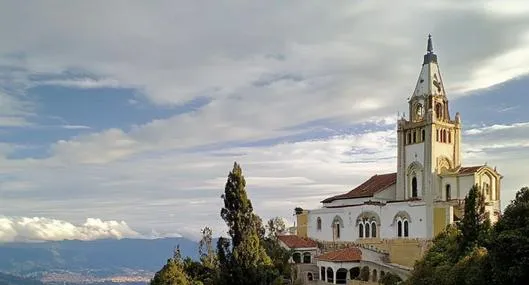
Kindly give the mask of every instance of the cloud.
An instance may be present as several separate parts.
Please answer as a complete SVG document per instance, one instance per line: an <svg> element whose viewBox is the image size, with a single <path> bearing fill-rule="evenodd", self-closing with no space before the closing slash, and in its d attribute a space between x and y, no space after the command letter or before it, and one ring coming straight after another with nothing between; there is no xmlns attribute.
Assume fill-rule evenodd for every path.
<svg viewBox="0 0 529 285"><path fill-rule="evenodd" d="M529 129L529 122L522 122L520 123L515 123L506 125L504 124L498 124L476 128L465 131L465 134L470 135L486 134L495 133L502 130L511 130L515 129L518 133L518 131L525 133L528 131L524 129Z"/></svg>
<svg viewBox="0 0 529 285"><path fill-rule="evenodd" d="M50 80L40 81L33 86L46 85L52 85L66 87L79 88L83 89L100 88L120 88L131 87L129 86L125 86L121 84L116 80L110 79L100 79L85 78L81 79L59 80Z"/></svg>
<svg viewBox="0 0 529 285"><path fill-rule="evenodd" d="M119 239L126 237L139 237L140 235L134 231L123 221L103 221L100 219L88 218L84 224L80 225L75 225L65 221L40 217L12 217L0 216L0 242L25 241L45 240L46 241L69 240L90 240L110 238Z"/></svg>
<svg viewBox="0 0 529 285"><path fill-rule="evenodd" d="M396 134L393 125L386 125L382 130L372 131L373 123L363 132L263 146L238 147L229 145L222 148L190 153L164 151L146 156L132 156L103 164L71 164L67 166L48 160L27 160L24 167L20 169L20 161L2 161L3 172L19 183L32 181L17 188L4 184L0 189L0 194L3 198L3 212L16 213L19 205L23 202L30 215L52 217L63 220L84 220L86 213L97 213L104 220L126 219L133 228L143 236L165 236L175 232L194 239L199 238L200 229L206 226L212 227L216 236L225 233L225 224L220 218L221 198L228 174L235 159L242 165L247 182L247 190L256 212L265 220L277 216L285 217L290 224L294 222L293 209L298 206L305 208L315 208L320 206L319 202L326 197L347 192L372 175L396 171ZM525 175L522 165L529 161L520 157L519 152L522 146L510 144L520 128L509 129L510 135L497 136L471 131L463 137L463 163L468 166L488 162L505 175L502 197L507 202L522 185ZM243 154L221 156L222 153Z"/></svg>
<svg viewBox="0 0 529 285"><path fill-rule="evenodd" d="M81 125L65 125L61 126L62 128L67 129L77 130L78 129L90 129L90 127L89 126Z"/></svg>
<svg viewBox="0 0 529 285"><path fill-rule="evenodd" d="M299 205L305 207L316 207L323 197L345 191L374 173L394 171L395 146L393 142L395 137L392 126L390 130L347 135L260 147L229 147L194 153L163 153L142 157L133 156L127 159L114 161L103 166L98 164L72 164L67 167L47 161L31 161L32 166L26 165L23 172L17 171L19 165L13 161L2 163L4 167L3 173L9 174L16 181L31 181L34 185L26 185L23 191L6 185L0 189L5 205L2 210L8 213L17 212L15 206L22 202L32 215L80 220L88 213L96 212L104 219L118 219L122 217L131 222L132 227L143 233L148 233L154 229L161 233L177 232L183 234L198 233L201 228L207 225L214 229L216 235L224 233L225 228L219 214L222 206L221 195L234 159L242 164L247 179L249 195L257 212L265 220L277 215L292 219L293 208ZM245 153L242 157L217 156L223 152ZM48 189L45 193L39 189Z"/></svg>
<svg viewBox="0 0 529 285"><path fill-rule="evenodd" d="M395 171L396 142L394 126L397 111L407 109L406 101L417 79L428 33L432 32L450 100L505 81L527 74L528 29L527 3L487 1L401 1L391 4L379 1L355 1L330 3L310 0L271 3L245 2L218 2L201 5L200 1L158 2L128 1L125 10L122 2L70 2L59 5L35 2L30 5L13 2L0 4L0 65L6 66L0 76L0 125L22 126L37 108L23 98L27 88L40 84L56 85L72 88L133 88L135 97L127 102L137 105L149 103L169 109L197 98L207 98L209 103L195 111L120 128L110 127L72 137L62 135L47 147L49 156L44 159L7 159L5 153L0 157L2 212L14 216L31 216L82 221L87 213L97 213L102 220L125 220L140 232L196 232L205 225L211 225L218 233L225 230L219 216L221 195L227 174L234 160L241 162L248 180L248 190L258 213L264 218L280 215L290 219L293 206L317 207L322 198L347 191L373 174ZM514 154L522 145L524 134L494 135L523 129L504 122L494 126L478 127L465 133L465 163L482 163L484 159L495 160L508 175L505 188L512 192L523 179L521 171L524 160ZM420 11L421 17L414 17L410 11Z"/></svg>

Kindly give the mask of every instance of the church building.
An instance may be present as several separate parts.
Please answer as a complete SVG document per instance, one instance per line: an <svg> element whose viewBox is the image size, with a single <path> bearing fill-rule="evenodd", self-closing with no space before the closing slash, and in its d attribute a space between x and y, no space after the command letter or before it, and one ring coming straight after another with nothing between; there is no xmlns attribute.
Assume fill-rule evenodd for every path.
<svg viewBox="0 0 529 285"><path fill-rule="evenodd" d="M388 267L411 270L414 261L422 255L419 251L411 252L404 247L408 243L413 243L413 248L421 248L421 242L431 240L448 225L462 218L464 199L473 185L477 185L485 198L487 214L493 223L498 219L500 212L501 175L495 169L486 165L463 166L461 156L462 119L460 113L452 114L440 70L437 56L434 52L431 36L428 36L427 49L414 90L408 100L409 107L408 116L402 116L397 122L397 140L398 146L396 172L374 175L351 191L323 199L321 208L308 210L298 213L297 235L322 243L349 243L359 245L367 245L376 251L388 254ZM321 271L320 277L330 281L327 272L330 267L328 258L317 262ZM337 277L334 272L332 278L335 284ZM383 264L375 265L382 270ZM338 266L329 272L339 270ZM365 252L364 247L358 248ZM351 268L341 268L347 271Z"/></svg>

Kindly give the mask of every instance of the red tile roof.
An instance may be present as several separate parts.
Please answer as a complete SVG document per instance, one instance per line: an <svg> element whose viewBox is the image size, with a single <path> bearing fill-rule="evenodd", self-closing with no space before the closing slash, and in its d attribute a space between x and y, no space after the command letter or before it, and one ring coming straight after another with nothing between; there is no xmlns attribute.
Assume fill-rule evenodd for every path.
<svg viewBox="0 0 529 285"><path fill-rule="evenodd" d="M326 204L335 200L355 198L371 197L375 194L383 190L396 183L397 177L397 173L391 173L387 174L375 175L354 189L347 193L331 197L326 199L321 202Z"/></svg>
<svg viewBox="0 0 529 285"><path fill-rule="evenodd" d="M362 260L362 253L360 249L356 247L350 247L348 248L342 249L334 251L328 252L317 257L316 258L321 261L340 262L358 262Z"/></svg>
<svg viewBox="0 0 529 285"><path fill-rule="evenodd" d="M479 166L463 167L460 168L458 173L461 174L471 174L476 172L481 168L484 166L482 165Z"/></svg>
<svg viewBox="0 0 529 285"><path fill-rule="evenodd" d="M300 248L315 248L317 247L317 243L313 240L307 238L303 238L296 235L279 235L278 238L281 241L288 247L291 249Z"/></svg>

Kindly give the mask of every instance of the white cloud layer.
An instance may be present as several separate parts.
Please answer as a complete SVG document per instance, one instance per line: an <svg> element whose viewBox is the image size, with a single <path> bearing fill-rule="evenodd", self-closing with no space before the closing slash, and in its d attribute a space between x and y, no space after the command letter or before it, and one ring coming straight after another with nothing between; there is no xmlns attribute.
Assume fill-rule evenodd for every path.
<svg viewBox="0 0 529 285"><path fill-rule="evenodd" d="M432 33L450 100L527 74L529 63L529 1L437 1L348 1L331 3L319 1L260 2L222 1L208 3L192 0L173 2L135 1L95 1L54 3L10 1L0 2L0 126L27 125L36 108L24 98L27 89L39 85L55 85L73 88L131 87L152 104L170 106L205 96L212 102L193 112L131 126L127 129L113 128L72 137L61 137L48 146L50 157L43 159L13 159L7 157L16 146L0 143L0 209L4 215L45 217L20 219L2 218L2 240L17 239L21 232L32 238L122 236L134 234L126 224L98 221L78 226L61 221L83 222L89 212L105 220L126 220L137 232L192 233L209 224L220 233L225 229L219 218L221 192L234 159L241 162L248 181L248 190L258 212L264 219L277 215L291 219L294 206L315 207L326 196L347 191L372 174L395 171L395 113L407 109L406 100L415 84L426 45L426 34ZM505 176L505 197L511 197L525 179L521 169L529 162L519 152L527 153L527 122L478 127L465 131L465 164L482 163L486 160L496 164ZM271 139L296 134L301 139L266 146L238 147L234 143ZM309 122L327 120L342 125L344 129L329 130ZM220 149L185 152L189 149L212 144L231 145ZM323 135L321 139L303 139L302 134L331 131L336 136ZM19 228L23 220L34 229L32 235ZM73 123L65 129L90 129ZM64 75L73 72L83 74L72 79ZM46 75L35 83L30 78Z"/></svg>
<svg viewBox="0 0 529 285"><path fill-rule="evenodd" d="M141 237L138 233L134 231L123 221L104 221L100 219L88 218L84 224L77 225L61 220L39 217L12 217L0 216L0 242L25 241L47 241L70 240L91 240L111 238L115 239L119 239L127 237Z"/></svg>

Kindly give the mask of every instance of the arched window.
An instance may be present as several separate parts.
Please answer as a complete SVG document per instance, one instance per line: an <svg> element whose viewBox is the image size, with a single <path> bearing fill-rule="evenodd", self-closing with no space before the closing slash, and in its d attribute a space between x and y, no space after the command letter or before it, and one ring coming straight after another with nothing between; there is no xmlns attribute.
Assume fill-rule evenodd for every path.
<svg viewBox="0 0 529 285"><path fill-rule="evenodd" d="M341 235L341 229L339 228L343 227L343 222L342 218L338 215L336 215L333 220L332 223L333 234L336 239L340 239Z"/></svg>
<svg viewBox="0 0 529 285"><path fill-rule="evenodd" d="M407 135L407 144L411 144L411 132L408 132Z"/></svg>
<svg viewBox="0 0 529 285"><path fill-rule="evenodd" d="M402 221L399 220L397 223L397 235L398 237L402 237Z"/></svg>
<svg viewBox="0 0 529 285"><path fill-rule="evenodd" d="M439 142L440 138L440 131L438 130L436 130L436 141Z"/></svg>
<svg viewBox="0 0 529 285"><path fill-rule="evenodd" d="M448 131L448 143L451 143L451 133L452 132Z"/></svg>
<svg viewBox="0 0 529 285"><path fill-rule="evenodd" d="M446 130L443 130L442 142L446 143L447 141L447 135Z"/></svg>
<svg viewBox="0 0 529 285"><path fill-rule="evenodd" d="M375 282L377 281L377 270L375 269L373 269L372 276L372 281Z"/></svg>
<svg viewBox="0 0 529 285"><path fill-rule="evenodd" d="M377 238L377 226L375 222L372 222L371 227L371 237L375 238L376 236Z"/></svg>
<svg viewBox="0 0 529 285"><path fill-rule="evenodd" d="M311 263L312 259L311 257L311 253L310 252L307 252L303 253L303 263Z"/></svg>
<svg viewBox="0 0 529 285"><path fill-rule="evenodd" d="M350 272L350 279L353 280L358 278L360 274L360 268L358 267L353 267L355 268L351 268L349 272Z"/></svg>
<svg viewBox="0 0 529 285"><path fill-rule="evenodd" d="M421 134L421 141L425 141L425 131L426 130L422 129Z"/></svg>
<svg viewBox="0 0 529 285"><path fill-rule="evenodd" d="M412 135L413 141L413 143L416 143L416 140L417 136L415 131L413 131L413 137Z"/></svg>
<svg viewBox="0 0 529 285"><path fill-rule="evenodd" d="M415 176L412 179L412 197L416 197L418 196L417 179Z"/></svg>
<svg viewBox="0 0 529 285"><path fill-rule="evenodd" d="M451 186L450 184L446 184L445 189L446 199L447 201L451 200Z"/></svg>
<svg viewBox="0 0 529 285"><path fill-rule="evenodd" d="M408 237L409 236L408 221L406 220L405 219L403 223L404 227L404 237Z"/></svg>
<svg viewBox="0 0 529 285"><path fill-rule="evenodd" d="M442 105L441 103L437 103L435 109L437 119L442 119L443 115Z"/></svg>
<svg viewBox="0 0 529 285"><path fill-rule="evenodd" d="M364 228L363 223L360 223L359 226L359 238L363 238L364 236Z"/></svg>
<svg viewBox="0 0 529 285"><path fill-rule="evenodd" d="M297 252L296 252L294 253L293 253L292 257L294 262L297 263L301 263L302 259L301 261L302 258L301 253Z"/></svg>
<svg viewBox="0 0 529 285"><path fill-rule="evenodd" d="M370 237L370 227L369 223L365 223L365 237L368 238Z"/></svg>
<svg viewBox="0 0 529 285"><path fill-rule="evenodd" d="M317 230L321 230L322 226L322 221L320 217L318 217L317 220Z"/></svg>

